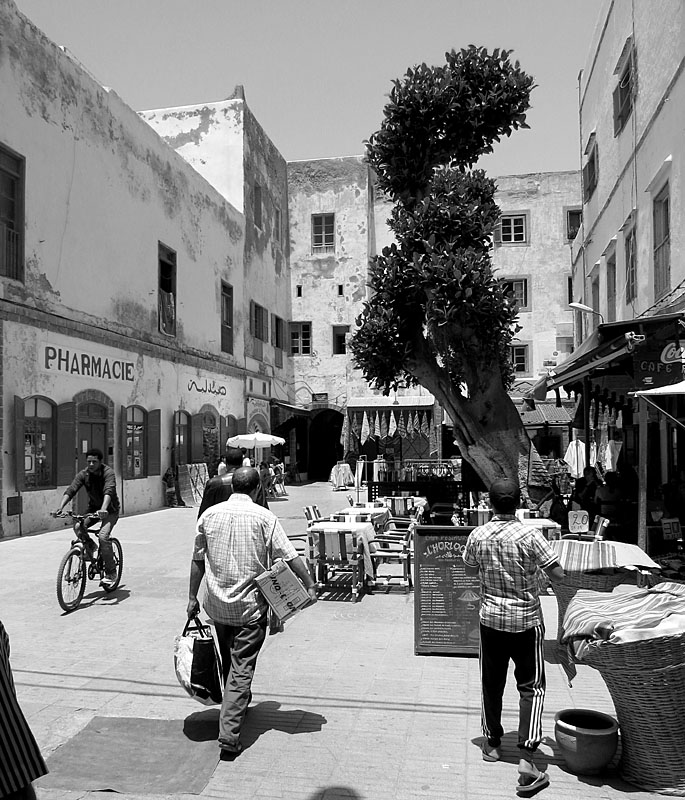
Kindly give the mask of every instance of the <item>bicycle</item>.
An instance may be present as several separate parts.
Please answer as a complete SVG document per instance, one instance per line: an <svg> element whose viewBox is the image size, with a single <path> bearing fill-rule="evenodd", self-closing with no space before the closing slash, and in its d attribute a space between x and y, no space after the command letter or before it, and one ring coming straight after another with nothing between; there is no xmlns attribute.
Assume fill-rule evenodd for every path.
<svg viewBox="0 0 685 800"><path fill-rule="evenodd" d="M75 610L83 598L87 579L93 580L97 577L105 577L105 566L98 547L81 523L91 519L100 519L96 513L81 515L68 511L61 514L53 514L54 518L70 516L73 520L73 529L76 537L72 542L69 550L62 559L58 569L56 585L57 600L65 613ZM121 544L117 538L110 536L117 579L110 586L102 587L109 594L117 589L121 579L123 567L123 552ZM90 528L91 533L97 534L100 528Z"/></svg>

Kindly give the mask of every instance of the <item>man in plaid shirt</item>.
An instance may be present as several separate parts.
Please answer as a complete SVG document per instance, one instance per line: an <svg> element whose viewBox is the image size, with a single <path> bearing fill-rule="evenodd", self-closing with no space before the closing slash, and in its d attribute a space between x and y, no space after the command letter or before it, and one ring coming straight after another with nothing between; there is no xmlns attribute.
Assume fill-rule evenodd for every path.
<svg viewBox="0 0 685 800"><path fill-rule="evenodd" d="M209 507L198 519L190 574L188 617L196 616L200 609L197 596L203 576L206 583L204 609L214 623L222 664L225 687L220 715L219 744L224 758L234 758L242 749L239 738L240 729L251 699L251 686L258 655L266 636L267 620L267 604L253 580L268 568L270 561L280 558L285 560L305 586L312 602L316 602L316 585L304 561L297 553L274 514L254 502L260 488L259 472L252 467L241 467L233 473L232 488L233 492L227 500Z"/></svg>
<svg viewBox="0 0 685 800"><path fill-rule="evenodd" d="M480 660L482 691L482 728L486 738L481 745L483 760L493 762L501 759L500 742L504 731L501 724L502 702L509 660L513 660L520 699L519 710L518 745L520 752L518 794L525 796L535 793L549 783L549 777L533 764L533 755L542 738L542 716L545 688L544 654L544 624L537 588L537 571L542 568L554 582L563 579L564 573L554 552L538 529L518 522L514 513L520 502L520 489L517 481L501 478L491 485L489 495L494 515L491 521L473 530L468 538L463 556L467 574L479 574L481 587L480 628Z"/></svg>

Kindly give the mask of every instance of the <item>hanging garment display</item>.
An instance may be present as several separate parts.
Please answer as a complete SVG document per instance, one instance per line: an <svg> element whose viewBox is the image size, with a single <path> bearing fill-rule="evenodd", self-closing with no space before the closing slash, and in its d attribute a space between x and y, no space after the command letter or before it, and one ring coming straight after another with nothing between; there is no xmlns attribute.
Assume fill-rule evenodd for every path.
<svg viewBox="0 0 685 800"><path fill-rule="evenodd" d="M406 438L407 434L406 424L403 410L399 412L398 429L399 434L402 438Z"/></svg>
<svg viewBox="0 0 685 800"><path fill-rule="evenodd" d="M574 439L569 444L564 457L564 460L570 469L571 477L576 478L581 478L585 467L585 446L583 441L579 439Z"/></svg>
<svg viewBox="0 0 685 800"><path fill-rule="evenodd" d="M407 438L413 438L414 434L414 428L412 415L410 411L407 416L406 432Z"/></svg>
<svg viewBox="0 0 685 800"><path fill-rule="evenodd" d="M393 437L397 430L397 424L395 416L395 412L391 410L389 414L389 418L388 435L389 437Z"/></svg>
<svg viewBox="0 0 685 800"><path fill-rule="evenodd" d="M370 433L369 421L367 415L366 411L364 411L362 421L360 442L363 444L368 440Z"/></svg>
<svg viewBox="0 0 685 800"><path fill-rule="evenodd" d="M380 412L380 436L382 439L387 438L388 434L388 423L387 416L388 416L386 412Z"/></svg>
<svg viewBox="0 0 685 800"><path fill-rule="evenodd" d="M374 437L379 438L381 437L381 433L380 418L381 412L377 412L375 416L374 425Z"/></svg>

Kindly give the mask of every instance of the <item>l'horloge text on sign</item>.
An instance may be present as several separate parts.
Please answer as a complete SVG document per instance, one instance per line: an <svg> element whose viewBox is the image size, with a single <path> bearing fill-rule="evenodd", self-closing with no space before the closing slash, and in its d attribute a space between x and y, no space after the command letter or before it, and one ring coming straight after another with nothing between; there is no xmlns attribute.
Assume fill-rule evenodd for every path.
<svg viewBox="0 0 685 800"><path fill-rule="evenodd" d="M135 362L112 358L99 354L89 353L75 349L46 344L43 348L42 366L47 372L111 381L133 382L135 378Z"/></svg>

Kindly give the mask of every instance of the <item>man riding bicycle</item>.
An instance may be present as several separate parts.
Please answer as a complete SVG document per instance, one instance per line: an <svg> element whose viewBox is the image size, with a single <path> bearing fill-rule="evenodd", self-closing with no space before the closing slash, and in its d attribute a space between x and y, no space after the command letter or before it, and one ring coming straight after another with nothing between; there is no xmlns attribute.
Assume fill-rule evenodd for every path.
<svg viewBox="0 0 685 800"><path fill-rule="evenodd" d="M102 523L98 535L100 551L105 567L105 575L100 584L104 589L113 586L117 578L110 535L119 517L120 506L116 488L115 472L112 468L103 463L104 455L98 448L90 448L86 454L87 467L77 473L69 487L65 491L57 514L62 514L64 507L69 503L82 487L86 488L89 500L87 513L96 515ZM99 520L89 517L81 525L81 530L84 540L89 540L86 530Z"/></svg>

